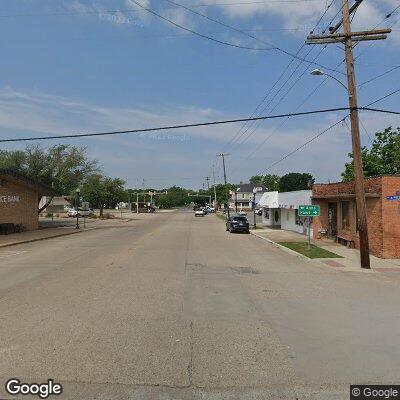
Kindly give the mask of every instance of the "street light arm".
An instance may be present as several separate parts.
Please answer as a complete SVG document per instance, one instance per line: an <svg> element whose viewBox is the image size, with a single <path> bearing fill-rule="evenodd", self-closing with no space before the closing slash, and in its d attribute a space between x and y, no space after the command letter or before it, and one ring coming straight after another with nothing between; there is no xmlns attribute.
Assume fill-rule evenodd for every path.
<svg viewBox="0 0 400 400"><path fill-rule="evenodd" d="M346 91L347 92L348 92L348 88L338 79L332 75L328 74L325 71L324 74L325 75L333 79L341 85Z"/></svg>

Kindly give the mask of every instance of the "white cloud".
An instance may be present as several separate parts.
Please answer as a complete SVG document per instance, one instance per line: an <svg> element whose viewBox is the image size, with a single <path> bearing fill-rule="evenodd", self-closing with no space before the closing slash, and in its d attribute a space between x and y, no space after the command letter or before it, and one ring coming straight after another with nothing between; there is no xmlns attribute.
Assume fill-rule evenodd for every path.
<svg viewBox="0 0 400 400"><path fill-rule="evenodd" d="M73 143L88 145L90 155L99 159L106 173L125 178L133 185L132 176L139 173L146 176L171 177L172 183L174 177L191 176L203 177L207 168L214 162L216 153L226 149L231 153L228 171L232 180L245 180L250 176L264 171L267 166L340 118L341 114L330 114L325 116L298 118L279 128L263 147L261 144L281 122L273 121L264 123L246 144L227 149L227 145L242 124L233 124L156 132L151 134L108 136L80 140ZM88 132L99 132L171 125L235 118L241 116L228 114L219 110L186 106L159 107L150 109L105 106L76 99L40 93L27 93L8 87L0 90L0 138L57 135ZM283 173L291 171L308 171L314 174L318 180L338 179L352 145L347 126L338 126L272 169L272 172ZM361 118L370 135L390 125L400 126L400 117L373 113L362 113ZM259 149L253 158L245 159L254 149ZM369 143L366 134L362 132L364 145ZM190 182L177 180L181 184L191 184Z"/></svg>

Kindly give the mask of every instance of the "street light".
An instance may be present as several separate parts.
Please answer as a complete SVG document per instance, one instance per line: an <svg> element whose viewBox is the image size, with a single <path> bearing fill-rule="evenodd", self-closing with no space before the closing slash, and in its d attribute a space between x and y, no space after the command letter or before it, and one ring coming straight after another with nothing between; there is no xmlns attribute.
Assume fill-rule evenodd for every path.
<svg viewBox="0 0 400 400"><path fill-rule="evenodd" d="M346 91L347 92L348 92L348 88L338 79L332 75L329 74L320 69L315 69L311 71L311 75L316 76L326 76L331 78L341 85Z"/></svg>
<svg viewBox="0 0 400 400"><path fill-rule="evenodd" d="M79 213L78 209L79 205L79 198L80 190L78 187L76 190L76 229L80 229L79 224Z"/></svg>

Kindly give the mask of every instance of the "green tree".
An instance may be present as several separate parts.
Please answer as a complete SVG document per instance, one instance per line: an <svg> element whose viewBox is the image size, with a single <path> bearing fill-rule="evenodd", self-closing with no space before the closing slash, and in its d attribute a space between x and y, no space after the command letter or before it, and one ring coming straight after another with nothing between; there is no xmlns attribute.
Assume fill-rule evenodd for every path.
<svg viewBox="0 0 400 400"><path fill-rule="evenodd" d="M61 194L67 194L76 189L83 180L92 174L99 171L98 161L88 159L85 148L67 145L56 145L47 149L37 146L29 146L24 150L4 151L0 151L0 168L6 168L13 169L31 178L39 181L53 188ZM46 208L47 204L42 208Z"/></svg>
<svg viewBox="0 0 400 400"><path fill-rule="evenodd" d="M252 176L249 181L255 185L261 185L266 187L268 191L278 191L279 189L279 182L280 178L278 175L270 174L266 174L265 176L263 175L258 175Z"/></svg>
<svg viewBox="0 0 400 400"><path fill-rule="evenodd" d="M313 184L315 180L311 174L307 173L295 173L291 172L281 177L279 183L280 191L285 192L300 190L305 190L310 189Z"/></svg>
<svg viewBox="0 0 400 400"><path fill-rule="evenodd" d="M187 205L192 201L188 194L188 190L177 186L173 186L162 191L167 191L167 194L161 194L154 197L154 201L156 205L161 208L166 208L181 207Z"/></svg>
<svg viewBox="0 0 400 400"><path fill-rule="evenodd" d="M267 189L269 191L279 191L280 189L280 184L279 186L280 181L280 177L278 175L270 174L266 174L263 178L263 184Z"/></svg>
<svg viewBox="0 0 400 400"><path fill-rule="evenodd" d="M382 132L377 132L373 143L370 149L366 147L362 147L362 158L364 173L365 177L388 174L400 174L400 129L398 126L397 130L393 130L392 127L388 127ZM345 169L342 175L343 181L349 181L354 180L354 165L352 161L345 164ZM349 152L349 157L353 159L353 154Z"/></svg>
<svg viewBox="0 0 400 400"><path fill-rule="evenodd" d="M113 208L126 197L126 193L123 186L125 182L122 179L106 177L100 174L92 174L81 184L81 196L84 200L89 202L92 207L100 209L100 216L103 216L103 212L104 206L108 208ZM70 197L74 198L75 194L73 190Z"/></svg>
<svg viewBox="0 0 400 400"><path fill-rule="evenodd" d="M264 176L262 175L255 175L250 178L250 183L254 184L255 185L263 185L264 180Z"/></svg>

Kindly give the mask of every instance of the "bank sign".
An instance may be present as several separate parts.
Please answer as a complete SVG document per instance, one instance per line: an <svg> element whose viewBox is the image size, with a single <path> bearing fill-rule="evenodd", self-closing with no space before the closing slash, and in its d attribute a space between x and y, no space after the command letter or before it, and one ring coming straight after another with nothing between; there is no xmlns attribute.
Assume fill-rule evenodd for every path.
<svg viewBox="0 0 400 400"><path fill-rule="evenodd" d="M318 205L299 205L299 209L298 214L300 216L309 216L307 217L319 216L320 214L320 206Z"/></svg>
<svg viewBox="0 0 400 400"><path fill-rule="evenodd" d="M0 195L0 203L16 203L20 202L20 197L16 195Z"/></svg>

